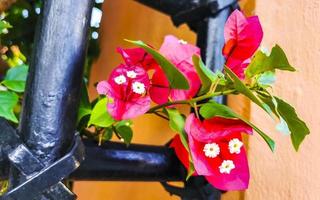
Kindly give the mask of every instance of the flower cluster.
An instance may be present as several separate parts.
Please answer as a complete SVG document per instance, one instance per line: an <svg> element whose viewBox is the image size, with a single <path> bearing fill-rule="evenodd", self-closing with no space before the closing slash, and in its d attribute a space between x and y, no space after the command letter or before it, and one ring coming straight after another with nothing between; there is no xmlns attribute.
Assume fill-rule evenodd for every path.
<svg viewBox="0 0 320 200"><path fill-rule="evenodd" d="M243 94L280 122L277 127L280 131L291 134L292 144L297 149L306 135L309 134L309 130L303 121L299 118L291 106L279 98L271 95L267 89L271 87L270 76L272 81L276 70L295 71L289 63L282 49L277 44L268 56L258 49L263 36L261 25L257 16L246 18L241 11L235 10L227 20L224 33L225 43L221 53L226 59L224 71L214 73L206 68L200 57L200 49L197 47L171 35L166 36L164 42L158 51L141 41L129 41L139 47L128 49L117 48L124 61L111 72L108 80L99 82L97 86L98 93L107 97L107 111L111 116L108 123L99 121L96 125L107 127L111 125L117 136L127 140L131 138L129 129L116 129L124 124L120 120L127 120L146 113L155 114L170 121L170 127L178 133L173 139L170 145L174 150L177 156L188 171L190 175L202 175L215 187L222 190L242 190L248 188L249 178L249 170L245 147L242 138L242 133L253 135L253 128L267 143L273 151L275 146L274 141L266 134L253 124L224 105L218 104L211 99L216 96L231 94ZM182 115L175 106L177 104L186 104L193 108L193 112L187 116ZM246 78L251 80L251 84L241 81ZM152 102L158 104L151 108ZM89 124L95 124L91 119ZM123 134L120 130L126 130Z"/></svg>
<svg viewBox="0 0 320 200"><path fill-rule="evenodd" d="M190 99L195 96L199 89L201 84L199 77L192 63L192 56L201 54L199 48L195 46L178 39L171 35L167 35L160 49L160 53L165 56L168 60L172 62L187 79L190 86L188 90L175 89L171 88L163 70L153 58L143 48L124 49L118 48L118 51L122 56L126 64L121 64L112 71L108 81L100 81L97 87L98 93L105 95L114 100L108 103L108 112L117 120L130 119L145 113L150 107L151 99L158 104L163 104L171 100L181 100ZM153 71L153 74L149 80L148 73L149 71Z"/></svg>

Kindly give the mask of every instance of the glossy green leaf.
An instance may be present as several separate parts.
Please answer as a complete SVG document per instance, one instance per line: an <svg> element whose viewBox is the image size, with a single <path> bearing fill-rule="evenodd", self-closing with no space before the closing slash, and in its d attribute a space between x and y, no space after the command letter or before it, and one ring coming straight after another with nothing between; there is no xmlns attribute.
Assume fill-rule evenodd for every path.
<svg viewBox="0 0 320 200"><path fill-rule="evenodd" d="M15 92L5 91L0 91L0 116L15 123L18 123L18 120L14 113L14 107L17 105L19 96L14 93Z"/></svg>
<svg viewBox="0 0 320 200"><path fill-rule="evenodd" d="M174 64L173 64L162 55L154 49L149 46L143 42L141 41L137 41L125 40L136 45L142 48L149 53L153 57L163 70L167 77L171 88L180 89L185 89L185 90L189 89L189 84L187 80L181 72L176 68Z"/></svg>
<svg viewBox="0 0 320 200"><path fill-rule="evenodd" d="M21 65L19 66L10 68L7 72L5 77L2 83L4 85L9 89L16 92L24 92L26 80L28 72L28 66L26 65Z"/></svg>
<svg viewBox="0 0 320 200"><path fill-rule="evenodd" d="M115 121L107 111L107 103L108 99L106 98L102 98L97 102L92 110L90 118L88 124L88 126L93 125L101 127L108 127L112 125Z"/></svg>
<svg viewBox="0 0 320 200"><path fill-rule="evenodd" d="M115 128L117 133L118 133L126 144L129 145L131 141L133 136L133 132L130 126L122 125L117 124Z"/></svg>
<svg viewBox="0 0 320 200"><path fill-rule="evenodd" d="M179 133L181 141L184 146L189 153L189 148L187 135L184 129L185 123L185 117L182 115L180 113L177 109L173 108L166 108L166 112L168 113L169 119L169 125L171 129Z"/></svg>
<svg viewBox="0 0 320 200"><path fill-rule="evenodd" d="M89 99L87 88L84 82L83 82L81 87L80 96L81 94L79 108L78 113L77 120L78 124L82 118L90 114L91 114L92 109L91 106Z"/></svg>
<svg viewBox="0 0 320 200"><path fill-rule="evenodd" d="M227 118L237 118L241 120L253 128L265 141L273 152L275 147L275 142L266 134L248 120L243 117L239 115L233 111L227 106L217 103L215 101L211 101L205 104L200 108L200 115L206 119L216 116Z"/></svg>
<svg viewBox="0 0 320 200"><path fill-rule="evenodd" d="M229 76L232 80L234 84L235 89L239 92L246 96L247 97L253 102L259 106L263 109L269 114L273 113L272 112L269 106L261 101L244 83L240 80L236 74L226 66L225 67L225 71Z"/></svg>
<svg viewBox="0 0 320 200"><path fill-rule="evenodd" d="M298 117L296 112L294 108L290 105L281 99L277 97L275 97L275 98L277 102L277 109L279 113L283 119L286 123L291 133L291 135L290 133L292 143L296 151L297 150L298 151L300 145L304 139L306 135L308 135L310 132L305 122L303 121Z"/></svg>
<svg viewBox="0 0 320 200"><path fill-rule="evenodd" d="M102 140L103 142L108 141L112 138L113 134L113 129L111 127L107 127L109 128L106 128L103 134Z"/></svg>
<svg viewBox="0 0 320 200"><path fill-rule="evenodd" d="M268 56L261 51L257 51L254 57L251 62L248 66L245 72L246 76L246 77L250 78L261 73L269 71L273 71L276 69L290 71L295 71L295 68L294 68L290 65L286 56L284 52L279 45L275 45L272 49L270 56Z"/></svg>
<svg viewBox="0 0 320 200"><path fill-rule="evenodd" d="M217 78L217 77L211 70L207 68L199 56L195 55L191 58L193 59L193 63L201 81L201 88L199 92L199 95L204 94L208 92L211 86L215 81Z"/></svg>

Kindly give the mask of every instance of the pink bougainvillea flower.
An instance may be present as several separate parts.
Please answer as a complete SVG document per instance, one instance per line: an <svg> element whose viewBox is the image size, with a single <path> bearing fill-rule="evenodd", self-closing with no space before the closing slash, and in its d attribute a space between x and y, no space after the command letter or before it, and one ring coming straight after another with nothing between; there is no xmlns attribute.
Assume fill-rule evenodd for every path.
<svg viewBox="0 0 320 200"><path fill-rule="evenodd" d="M189 90L171 89L169 87L169 83L164 73L161 68L155 68L155 72L152 78L152 85L150 89L150 95L153 101L159 104L162 104L167 102L169 98L172 100L180 100L189 99L196 95L200 87L201 83L196 71L193 65L192 60L192 55L200 55L200 49L194 45L188 44L184 41L178 39L171 35L167 35L160 49L160 53L163 55L176 66L179 71L186 77L190 86Z"/></svg>
<svg viewBox="0 0 320 200"><path fill-rule="evenodd" d="M244 79L244 71L248 64L248 59L251 58L259 46L263 37L263 33L261 25L257 16L246 18L242 12L236 9L229 17L225 25L224 34L225 40L225 44L223 48L223 54L226 58L226 64L232 71L236 73L239 78Z"/></svg>
<svg viewBox="0 0 320 200"><path fill-rule="evenodd" d="M187 119L185 129L188 135L188 139L190 150L194 165L197 174L205 176L208 181L215 187L222 190L242 190L248 188L249 176L249 170L245 150L242 143L241 132L252 134L252 129L239 120L231 119L227 119L216 117L206 120L202 122L193 115L192 113ZM174 149L180 161L187 167L189 166L189 160L187 160L188 153L183 146L181 142L175 137L171 145Z"/></svg>
<svg viewBox="0 0 320 200"><path fill-rule="evenodd" d="M148 70L155 69L159 67L157 63L150 54L149 54L142 48L131 48L127 49L117 48L117 52L120 53L123 58L125 62L128 66L139 66L143 68L148 71Z"/></svg>
<svg viewBox="0 0 320 200"><path fill-rule="evenodd" d="M112 71L107 81L102 81L98 83L97 88L98 93L105 95L113 100L108 103L107 108L112 117L117 120L130 119L143 114L150 108L151 98L146 94L150 86L148 75L144 69L138 66L129 66L121 64Z"/></svg>

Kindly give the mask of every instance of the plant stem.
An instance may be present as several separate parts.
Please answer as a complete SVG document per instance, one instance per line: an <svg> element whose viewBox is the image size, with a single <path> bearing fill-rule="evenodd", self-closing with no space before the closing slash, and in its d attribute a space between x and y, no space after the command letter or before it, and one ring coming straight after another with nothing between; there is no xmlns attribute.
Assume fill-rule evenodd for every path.
<svg viewBox="0 0 320 200"><path fill-rule="evenodd" d="M152 113L164 119L169 121L169 118L165 116L160 114L160 113L156 111Z"/></svg>
<svg viewBox="0 0 320 200"><path fill-rule="evenodd" d="M178 101L168 102L164 104L158 105L151 108L146 112L149 113L153 113L159 109L161 109L161 108L173 105L184 104L188 104L192 106L194 105L194 103L215 97L216 96L225 95L230 94L236 91L235 89L232 89L228 90L219 92L215 92L203 95L189 100L182 100Z"/></svg>

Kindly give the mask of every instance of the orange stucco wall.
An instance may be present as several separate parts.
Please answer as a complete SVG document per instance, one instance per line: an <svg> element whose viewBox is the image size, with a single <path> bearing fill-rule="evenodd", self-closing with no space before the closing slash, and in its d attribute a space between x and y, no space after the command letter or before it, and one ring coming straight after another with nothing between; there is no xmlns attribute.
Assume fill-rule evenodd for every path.
<svg viewBox="0 0 320 200"><path fill-rule="evenodd" d="M239 112L249 117L264 130L272 135L277 143L276 153L271 153L259 136L249 137L248 142L248 153L251 170L251 177L250 188L244 192L229 192L223 195L223 200L310 200L320 200L320 174L316 172L320 167L320 161L319 156L320 148L317 144L320 140L318 132L320 128L320 108L317 104L320 88L317 82L320 72L317 65L320 57L320 27L318 22L320 18L320 0L305 1L301 0L292 1L288 0L242 0L242 5L249 14L255 13L259 15L265 32L263 46L271 48L273 43L277 43L284 48L292 64L298 68L298 73L279 73L278 79L282 83L277 83L274 92L290 102L296 107L300 116L306 120L311 128L311 134L301 147L299 153L295 152L291 146L289 138L275 132L271 120L255 106L248 103L243 97L229 97L229 104ZM172 26L169 17L140 5L131 0L119 0L115 1L106 1L103 7L104 11L100 35L101 55L95 64L91 76L91 85L97 81L105 79L110 71L121 61L120 56L115 53L115 47L129 45L124 42L122 38L135 39L141 39L159 48L164 36L169 33L173 34L190 42L195 42L195 35L184 26L177 29ZM141 200L150 199L154 200L179 199L168 195L158 183L108 182L76 182L75 191L79 196L79 200ZM153 144L165 144L173 134L164 121L152 116L144 116L136 119L134 129L134 142ZM91 86L90 93L92 97L96 95L95 89Z"/></svg>
<svg viewBox="0 0 320 200"><path fill-rule="evenodd" d="M299 114L307 123L311 129L311 135L307 137L304 143L302 144L298 153L294 151L290 144L290 140L286 137L274 131L274 127L272 121L255 106L251 107L251 118L256 123L265 131L271 133L272 137L276 140L277 145L275 153L271 153L259 137L251 137L249 141L249 159L251 170L251 181L249 189L245 193L245 199L250 200L320 200L320 159L319 155L320 151L320 136L319 132L320 128L320 113L319 98L320 86L319 82L320 72L319 66L320 62L320 39L319 35L320 29L320 0L298 0L294 1L286 0L256 0L256 12L259 16L262 22L265 34L262 45L270 49L275 42L283 47L292 65L298 69L298 73L278 73L278 82L275 87L274 93L282 97L295 106Z"/></svg>

